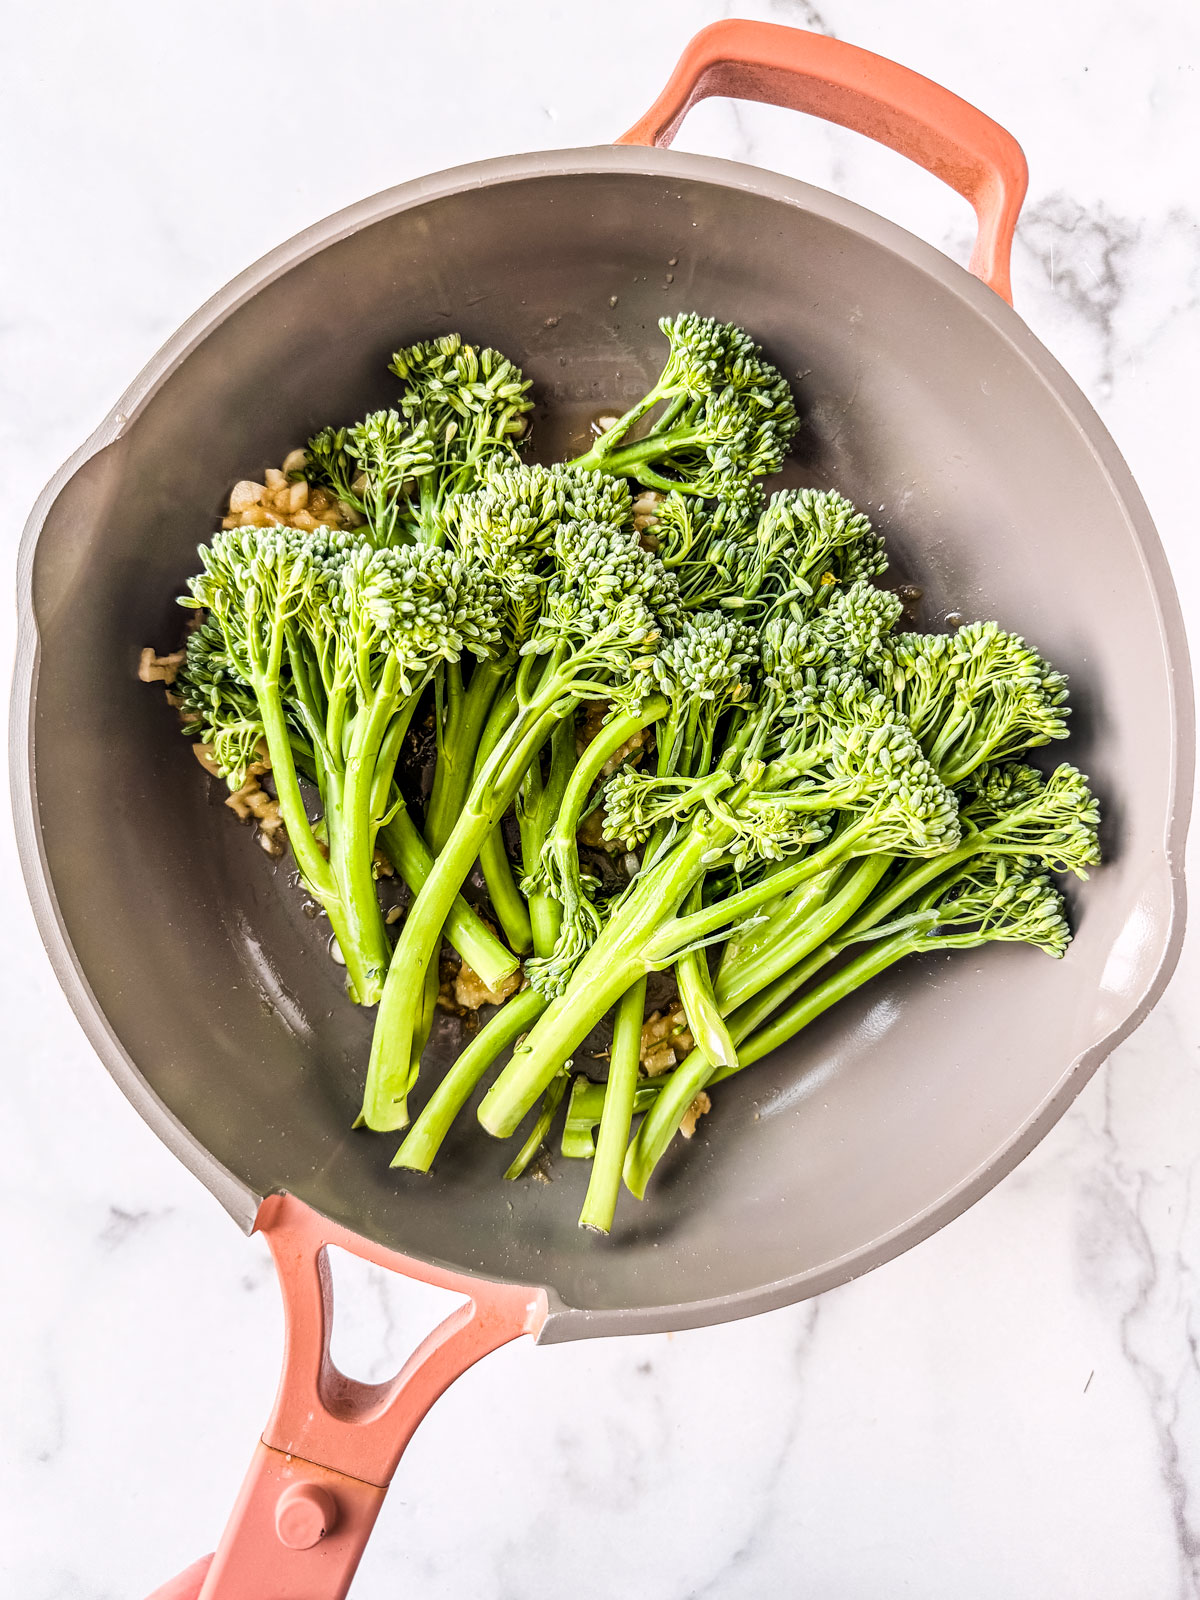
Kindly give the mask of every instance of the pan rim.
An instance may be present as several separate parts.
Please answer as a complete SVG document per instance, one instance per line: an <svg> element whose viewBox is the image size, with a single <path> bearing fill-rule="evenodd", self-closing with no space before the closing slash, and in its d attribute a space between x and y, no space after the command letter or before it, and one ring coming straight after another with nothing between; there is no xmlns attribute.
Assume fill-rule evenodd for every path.
<svg viewBox="0 0 1200 1600"><path fill-rule="evenodd" d="M377 193L317 222L248 266L193 313L144 366L89 438L51 479L32 509L20 542L17 567L18 624L9 731L10 787L19 857L40 938L72 1009L105 1068L150 1127L216 1197L246 1232L251 1232L262 1197L213 1157L150 1087L114 1033L90 986L60 912L38 825L34 727L40 640L32 590L34 555L41 531L58 496L95 456L121 439L164 383L210 333L262 288L312 255L389 216L468 190L542 178L622 174L694 181L762 195L849 228L916 268L990 323L1052 395L1082 439L1120 506L1152 599L1167 677L1172 740L1161 872L1166 872L1170 904L1153 970L1122 1019L1078 1055L1019 1129L969 1174L921 1212L844 1256L793 1276L712 1298L653 1307L574 1308L546 1285L550 1308L540 1342L619 1333L674 1330L757 1314L824 1292L883 1264L953 1220L1010 1172L1049 1130L1111 1051L1134 1031L1157 1002L1177 963L1187 918L1183 862L1190 817L1195 748L1194 693L1182 611L1162 543L1128 466L1089 400L1011 306L940 250L866 208L796 179L726 159L644 147L604 145L497 157L420 177ZM459 1263L435 1263L463 1273Z"/></svg>

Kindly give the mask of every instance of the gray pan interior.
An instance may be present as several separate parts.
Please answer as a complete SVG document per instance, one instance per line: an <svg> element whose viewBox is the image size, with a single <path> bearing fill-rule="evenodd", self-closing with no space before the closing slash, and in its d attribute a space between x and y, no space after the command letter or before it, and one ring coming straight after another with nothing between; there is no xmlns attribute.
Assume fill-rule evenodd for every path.
<svg viewBox="0 0 1200 1600"><path fill-rule="evenodd" d="M246 1228L263 1193L283 1188L386 1246L468 1272L549 1286L548 1339L700 1323L784 1304L859 1274L931 1232L985 1191L1028 1150L1157 995L1174 961L1184 919L1180 873L1193 750L1189 673L1177 603L1148 514L1116 450L1082 397L1006 304L937 252L872 214L806 186L741 166L667 152L605 148L491 162L395 189L310 230L241 277L187 324L41 500L24 546L14 771L18 826L32 894L57 971L101 1056L143 1114ZM1071 674L1076 714L1068 755L1092 775L1105 804L1107 864L1075 899L1078 935L1063 963L1020 948L923 961L878 982L722 1092L698 1139L674 1153L646 1205L626 1200L612 1241L580 1233L575 1221L586 1173L558 1160L553 1183L499 1183L509 1153L467 1125L430 1179L388 1171L394 1140L352 1133L371 1020L346 1004L319 925L305 919L286 864L269 862L198 769L161 695L135 679L139 647L174 645L181 619L172 602L234 479L258 475L321 424L389 400L386 357L398 344L449 329L499 346L523 364L553 416L536 435L539 453L554 454L598 412L637 396L662 354L657 317L689 307L747 326L794 381L804 417L794 473L837 486L872 512L896 551L896 574L923 586L925 623L958 609L1021 630Z"/></svg>

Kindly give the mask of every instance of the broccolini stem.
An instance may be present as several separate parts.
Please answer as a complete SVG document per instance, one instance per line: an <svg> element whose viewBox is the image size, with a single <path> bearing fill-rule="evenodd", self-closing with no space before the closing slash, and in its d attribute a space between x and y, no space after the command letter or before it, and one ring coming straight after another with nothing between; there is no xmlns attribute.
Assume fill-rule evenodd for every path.
<svg viewBox="0 0 1200 1600"><path fill-rule="evenodd" d="M377 819L385 815L396 794L394 787L395 768L406 735L419 701L419 695L413 695L394 716L380 747L371 798L372 818ZM374 844L378 839L378 826L376 826Z"/></svg>
<svg viewBox="0 0 1200 1600"><path fill-rule="evenodd" d="M746 1042L808 978L804 965L786 975L727 1018L730 1033L738 1047L738 1068L716 1068L702 1049L695 1049L675 1069L660 1080L661 1091L630 1145L625 1161L625 1183L638 1198L643 1198L649 1175L665 1152L697 1094L717 1079L748 1064Z"/></svg>
<svg viewBox="0 0 1200 1600"><path fill-rule="evenodd" d="M776 873L741 891L698 912L664 921L646 947L646 958L652 966L662 965L684 946L704 939L754 912L777 895L825 872L833 866L841 864L851 855L861 833L870 833L870 822L845 828L825 846L790 863Z"/></svg>
<svg viewBox="0 0 1200 1600"><path fill-rule="evenodd" d="M886 855L874 855L857 862L835 891L832 884L837 872L818 882L826 897L815 904L800 890L762 927L751 931L751 945L728 962L723 962L714 988L722 1014L728 1015L828 940L858 911L894 861Z"/></svg>
<svg viewBox="0 0 1200 1600"><path fill-rule="evenodd" d="M580 1226L604 1233L611 1230L621 1179L621 1171L633 1114L638 1075L640 1038L644 1012L647 981L644 973L623 995L617 1006L616 1023L603 1109L589 1184L579 1220Z"/></svg>
<svg viewBox="0 0 1200 1600"><path fill-rule="evenodd" d="M715 994L706 949L692 949L679 958L674 967L680 997L690 1030L698 1045L714 1065L736 1065L738 1060L736 1046L725 1023ZM696 883L684 904L685 913L693 913L702 909L702 883Z"/></svg>
<svg viewBox="0 0 1200 1600"><path fill-rule="evenodd" d="M668 403L647 431L648 435L659 437L670 431L683 411L696 403L687 394L678 394Z"/></svg>
<svg viewBox="0 0 1200 1600"><path fill-rule="evenodd" d="M600 730L580 762L550 845L557 853L559 875L565 879L572 867L578 876L578 853L576 835L584 803L595 779L617 750L642 728L666 720L659 730L658 767L660 774L676 769L679 737L690 751L690 738L695 732L694 716L687 719L685 729L679 730L673 708L664 696L653 696L634 714L626 714ZM607 1169L601 1179L593 1174L580 1224L608 1232L615 1209L624 1144L628 1142L644 1017L646 981L643 975L616 1004L610 1064L634 1060L634 1086L630 1093L628 1118L623 1103L619 1103L610 1124L610 1145L603 1150ZM687 976L690 996L697 1014L713 1021L714 1031L706 1036L724 1056L716 1042L724 1028L714 1007L703 1013L699 964L705 959L696 951ZM688 900L698 910L700 885L694 885ZM652 859L654 848L652 841L647 847L645 859ZM605 1092L603 1117L609 1117L607 1096ZM609 1084L614 1082L614 1068L610 1065ZM705 963L703 977L709 976Z"/></svg>
<svg viewBox="0 0 1200 1600"><path fill-rule="evenodd" d="M608 469L604 466L608 456L636 423L659 403L661 396L656 387L646 395L611 427L597 437L589 451L573 460L570 465L590 470Z"/></svg>
<svg viewBox="0 0 1200 1600"><path fill-rule="evenodd" d="M373 1005L378 1001L392 950L378 899L372 866L373 848L368 839L372 831L366 818L351 817L350 806L359 802L345 782L345 774L328 774L324 793L330 866L340 891L337 916L330 910L330 920L347 973L352 994L358 1004Z"/></svg>
<svg viewBox="0 0 1200 1600"><path fill-rule="evenodd" d="M445 937L489 988L495 988L516 969L517 961L469 903L459 894L455 899L445 925ZM379 840L386 855L415 896L422 888L432 867L434 859L424 838L401 803L391 820L380 829Z"/></svg>
<svg viewBox="0 0 1200 1600"><path fill-rule="evenodd" d="M545 808L545 791L542 781L540 760L534 760L526 774L517 798L516 811L521 840L523 873L528 877L541 851ZM543 894L531 893L527 899L531 928L532 949L535 956L544 957L553 951L561 924L561 909L558 902ZM564 732L574 737L573 719L567 719L554 730L552 741L558 741Z"/></svg>
<svg viewBox="0 0 1200 1600"><path fill-rule="evenodd" d="M711 1081L717 1081L767 1055L848 995L901 959L918 951L938 947L936 937L931 940L925 930L906 928L886 939L867 945L860 954L802 995L771 1022L754 1030L740 1051L739 1069L722 1069L713 1073Z"/></svg>
<svg viewBox="0 0 1200 1600"><path fill-rule="evenodd" d="M487 886L506 936L516 950L528 950L531 937L527 926L528 918L523 902L518 906L519 893L513 881L502 839L498 838L480 847L479 858ZM473 781L479 777L498 745L512 726L519 711L517 680L510 663L509 681L500 685L491 702L473 756ZM501 827L498 819L496 826L497 836ZM465 799L459 801L459 813Z"/></svg>
<svg viewBox="0 0 1200 1600"><path fill-rule="evenodd" d="M444 922L484 840L510 804L528 766L552 730L556 713L543 711L522 719L490 755L444 848L435 861L423 889L412 905L389 967L373 1037L362 1111L363 1122L377 1131L392 1131L406 1125L406 1102L424 975L436 952Z"/></svg>
<svg viewBox="0 0 1200 1600"><path fill-rule="evenodd" d="M499 1138L511 1135L556 1074L594 1025L650 966L643 953L662 920L671 916L704 870L703 859L714 840L704 829L694 828L663 862L635 882L577 968L567 992L554 999L486 1095L478 1116L486 1130Z"/></svg>
<svg viewBox="0 0 1200 1600"><path fill-rule="evenodd" d="M558 902L548 895L533 893L528 901L531 930L532 953L539 958L547 958L552 954L558 939L562 920L562 909Z"/></svg>
<svg viewBox="0 0 1200 1600"><path fill-rule="evenodd" d="M797 970L802 973L793 987L805 982L850 944L857 941L902 908L920 892L945 877L952 876L956 868L987 847L986 832L980 831L968 835L961 845L941 856L916 862L906 867L882 895L868 902L859 915L847 920L844 926L829 930L829 941L817 948ZM868 867L872 858L866 858L860 869Z"/></svg>
<svg viewBox="0 0 1200 1600"><path fill-rule="evenodd" d="M549 881L549 894L533 896L555 908L555 940L546 951L538 951L539 957L551 958L562 922L576 917L584 892L579 861L578 828L593 785L616 752L642 729L659 719L667 703L662 695L652 695L636 712L619 715L600 729L571 769L572 752L564 752L558 772L569 780L554 787L561 799L556 807L550 803L553 798L548 792L540 807L542 834L536 853L531 852L532 839L526 844L525 855L527 876L535 874L540 861L548 867L544 878L537 872L538 881ZM552 785L556 772L552 765Z"/></svg>
<svg viewBox="0 0 1200 1600"><path fill-rule="evenodd" d="M716 992L720 998L730 980L728 975L735 965L755 960L763 951L771 948L781 924L801 920L808 912L818 909L824 902L844 869L839 863L815 878L811 878L797 888L763 903L758 913L764 920L734 934L723 947L715 979ZM763 877L773 876L787 861L770 864Z"/></svg>
<svg viewBox="0 0 1200 1600"><path fill-rule="evenodd" d="M529 952L533 942L529 910L515 880L503 835L502 824L499 820L480 845L479 862L492 906L509 945L519 954ZM516 710L516 701L511 688L497 698L478 741L474 772L476 779L486 765Z"/></svg>
<svg viewBox="0 0 1200 1600"><path fill-rule="evenodd" d="M905 868L880 896L868 903L861 914L845 930L842 942L850 942L891 915L917 893L986 849L990 841L987 829L967 833L956 848L940 856L914 862Z"/></svg>
<svg viewBox="0 0 1200 1600"><path fill-rule="evenodd" d="M254 675L251 684L261 707L262 719L278 801L297 866L306 885L323 904L336 897L336 886L328 862L318 847L309 822L294 763L290 732L280 699L278 681Z"/></svg>
<svg viewBox="0 0 1200 1600"><path fill-rule="evenodd" d="M412 1087L417 1078L420 1058L431 1033L440 989L440 939L437 949L426 970L422 990L420 1007L414 1031L408 1080L408 1088Z"/></svg>
<svg viewBox="0 0 1200 1600"><path fill-rule="evenodd" d="M921 945L909 929L867 948L860 956L808 992L768 1025L765 1020L806 977L807 972L789 972L729 1020L738 1046L738 1066L716 1069L701 1050L694 1050L671 1074L630 1145L624 1163L624 1183L637 1198L644 1198L649 1177L669 1146L689 1106L702 1089L763 1058L838 1001Z"/></svg>
<svg viewBox="0 0 1200 1600"><path fill-rule="evenodd" d="M546 839L546 848L554 854L562 876L577 877L579 868L577 836L583 813L592 789L603 768L621 747L645 728L660 720L668 710L668 702L663 695L653 695L635 712L620 714L604 725L590 742L575 766L562 798L562 802ZM534 870L531 862L526 870Z"/></svg>
<svg viewBox="0 0 1200 1600"><path fill-rule="evenodd" d="M696 444L704 445L706 437L702 429L686 425L651 435L605 454L599 454L599 446L603 444L603 438L587 454L576 459L572 464L582 468L600 469L614 476L634 477L643 483L651 480L642 473L650 470L648 463ZM663 479L671 488L688 493L688 484Z"/></svg>
<svg viewBox="0 0 1200 1600"><path fill-rule="evenodd" d="M520 1177L537 1155L546 1139L558 1107L561 1102L570 1081L569 1073L564 1071L551 1084L544 1095L542 1109L536 1122L520 1151L504 1174L506 1180L513 1181Z"/></svg>
<svg viewBox="0 0 1200 1600"><path fill-rule="evenodd" d="M532 1025L547 1003L534 989L525 989L507 1001L473 1038L435 1088L404 1139L390 1165L424 1172L428 1171L452 1124L484 1074L498 1056Z"/></svg>
<svg viewBox="0 0 1200 1600"><path fill-rule="evenodd" d="M511 670L510 664L497 660L477 661L465 690L447 697L446 713L438 732L438 753L429 805L426 812L426 835L435 854L442 848L460 812L471 783L483 730L497 694ZM453 663L453 672L461 678L461 666Z"/></svg>
<svg viewBox="0 0 1200 1600"><path fill-rule="evenodd" d="M404 712L396 718L399 669L393 658L389 658L374 696L353 720L339 799L327 795L326 822L329 834L330 864L341 889L348 917L354 925L356 945L368 984L361 1003L372 1004L378 1001L392 950L378 900L373 867L378 818L373 804L377 792L376 773L381 750L388 741L389 723L407 721ZM391 770L397 745L391 745ZM349 966L350 955L342 950Z"/></svg>
<svg viewBox="0 0 1200 1600"><path fill-rule="evenodd" d="M670 1144L692 1102L713 1078L716 1070L702 1050L694 1050L664 1079L658 1096L646 1114L624 1157L623 1174L625 1185L636 1198L643 1199L650 1175ZM738 1052L739 1066L749 1065L748 1047L742 1046Z"/></svg>
<svg viewBox="0 0 1200 1600"><path fill-rule="evenodd" d="M278 678L253 670L252 684L258 701L279 805L296 863L305 884L325 910L345 964L351 997L359 1004L374 1004L379 998L387 958L371 941L372 928L360 924L361 905L347 902L333 869L318 847L307 816L295 767L290 733L279 695Z"/></svg>
<svg viewBox="0 0 1200 1600"><path fill-rule="evenodd" d="M532 947L533 939L529 908L515 880L503 835L502 826L496 825L480 844L479 862L492 906L508 944L519 954L527 953Z"/></svg>
<svg viewBox="0 0 1200 1600"><path fill-rule="evenodd" d="M594 1130L599 1125L603 1112L606 1084L602 1082L593 1083L583 1076L576 1076L571 1093L560 1146L562 1155L569 1159L593 1159L595 1152ZM633 1110L635 1115L648 1111L669 1078L665 1076L638 1083L635 1091Z"/></svg>
<svg viewBox="0 0 1200 1600"><path fill-rule="evenodd" d="M567 716L556 726L551 736L548 780L543 786L540 759L531 763L517 800L517 816L521 839L523 868L526 878L533 873L539 861L549 830L561 812L575 761L575 718ZM528 898L534 954L540 958L550 957L556 945L562 921L562 905L549 894L534 891Z"/></svg>
<svg viewBox="0 0 1200 1600"><path fill-rule="evenodd" d="M888 857L869 857L853 868L840 890L814 913L807 897L802 904L807 914L790 943L782 939L795 958L790 965L760 961L754 988L742 982L743 970L756 964L735 960L728 971L718 973L717 996L722 999L721 978L726 977L726 993L739 993L740 1000L721 1002L731 1035L739 1047L737 1065L716 1065L703 1047L693 1051L673 1073L651 1115L643 1122L626 1161L626 1183L641 1198L650 1174L671 1141L689 1105L700 1090L750 1063L744 1041L752 1038L770 1016L845 946L835 935L893 861Z"/></svg>

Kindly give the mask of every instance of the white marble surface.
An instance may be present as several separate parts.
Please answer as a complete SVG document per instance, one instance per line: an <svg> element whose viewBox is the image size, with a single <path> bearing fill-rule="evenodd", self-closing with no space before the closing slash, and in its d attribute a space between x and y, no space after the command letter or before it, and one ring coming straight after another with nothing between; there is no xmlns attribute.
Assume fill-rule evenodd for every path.
<svg viewBox="0 0 1200 1600"><path fill-rule="evenodd" d="M1167 997L1020 1170L962 1219L903 1259L817 1302L708 1332L499 1353L462 1381L417 1433L353 1592L361 1600L401 1595L741 1600L771 1594L826 1600L1181 1600L1200 1595L1200 1004L1195 940ZM409 175L498 152L604 141L646 108L690 32L722 12L715 0L612 0L598 7L310 0L42 2L8 11L2 109L6 239L0 337L4 589L24 514L44 479L91 429L141 363L199 302L251 259L318 216ZM37 946L6 829L0 844L4 1287L0 1337L0 1592L17 1600L135 1600L214 1543L273 1393L280 1318L265 1249L245 1239L139 1122L90 1054ZM991 111L1025 143L1033 182L1014 265L1017 306L1097 404L1138 476L1169 552L1189 617L1200 615L1195 493L1200 261L1193 150L1200 147L1200 16L1189 0L1134 7L1111 0L1012 0L1000 10L936 0L746 0L736 11L833 32L913 65ZM969 237L962 203L889 154L779 111L708 103L685 126L682 145L756 161L841 191L959 252ZM347 1293L345 1335L379 1376L420 1308L370 1275ZM2 606L0 643L11 652L10 606Z"/></svg>

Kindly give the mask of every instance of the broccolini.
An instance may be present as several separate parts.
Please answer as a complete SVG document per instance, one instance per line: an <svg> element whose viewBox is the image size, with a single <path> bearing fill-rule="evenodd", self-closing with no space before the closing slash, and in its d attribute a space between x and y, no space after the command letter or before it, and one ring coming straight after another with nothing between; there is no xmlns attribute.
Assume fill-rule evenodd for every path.
<svg viewBox="0 0 1200 1600"><path fill-rule="evenodd" d="M1067 680L1020 637L989 620L944 633L905 631L900 598L881 586L887 551L866 515L836 491L763 486L783 466L800 422L788 381L742 329L689 312L660 322L668 354L656 383L570 464L523 463L532 385L504 355L448 335L399 350L390 366L400 385L390 408L313 435L298 473L341 507L340 526L226 526L204 548L183 604L199 612L175 691L188 727L232 785L265 753L301 881L328 916L355 1001L379 1005L359 1124L383 1132L409 1127L392 1165L425 1172L486 1075L508 1054L478 1106L487 1133L520 1141L506 1176L525 1173L564 1114L563 1155L593 1161L581 1224L609 1231L622 1185L641 1198L678 1131L689 1132L705 1092L785 1042L840 999L909 955L1017 940L1059 958L1071 936L1055 873L1083 877L1100 861L1098 805L1076 767L1032 768L1024 753L1067 736ZM408 1119L438 989L443 936L491 989L523 964L523 985L478 1030ZM669 971L691 1049L658 1077L640 1064L648 979ZM394 948L373 879L380 844L413 895ZM422 797L398 761L417 725L432 732L432 783ZM610 1012L614 1030L606 1075L575 1068L586 1039ZM477 863L490 901L483 914L463 894Z"/></svg>

